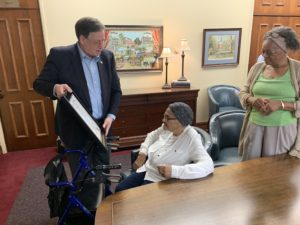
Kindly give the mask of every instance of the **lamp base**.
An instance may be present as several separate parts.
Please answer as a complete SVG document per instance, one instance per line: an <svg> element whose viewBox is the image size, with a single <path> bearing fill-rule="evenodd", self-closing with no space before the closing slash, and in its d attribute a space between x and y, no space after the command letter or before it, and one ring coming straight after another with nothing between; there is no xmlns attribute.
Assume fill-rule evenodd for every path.
<svg viewBox="0 0 300 225"><path fill-rule="evenodd" d="M171 85L167 83L163 85L162 88L163 89L171 89Z"/></svg>
<svg viewBox="0 0 300 225"><path fill-rule="evenodd" d="M186 80L188 79L183 76L182 76L177 80L180 81L188 81Z"/></svg>
<svg viewBox="0 0 300 225"><path fill-rule="evenodd" d="M180 81L179 80L171 82L171 87L174 88L190 88L191 85L189 80L185 81Z"/></svg>

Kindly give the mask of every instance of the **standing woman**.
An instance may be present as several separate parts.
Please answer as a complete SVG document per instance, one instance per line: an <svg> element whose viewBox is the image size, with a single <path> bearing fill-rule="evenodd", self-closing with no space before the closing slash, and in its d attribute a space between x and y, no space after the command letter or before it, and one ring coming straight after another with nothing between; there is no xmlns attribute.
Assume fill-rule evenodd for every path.
<svg viewBox="0 0 300 225"><path fill-rule="evenodd" d="M265 34L262 49L263 56L265 61L254 65L249 72L247 82L239 94L240 100L243 106L246 110L246 113L240 137L239 152L242 156L243 161L266 156L270 156L290 152L291 155L300 157L300 108L299 93L300 75L300 62L288 57L288 51L293 50L298 50L300 47L299 39L296 32L289 27L280 26L272 29Z"/></svg>

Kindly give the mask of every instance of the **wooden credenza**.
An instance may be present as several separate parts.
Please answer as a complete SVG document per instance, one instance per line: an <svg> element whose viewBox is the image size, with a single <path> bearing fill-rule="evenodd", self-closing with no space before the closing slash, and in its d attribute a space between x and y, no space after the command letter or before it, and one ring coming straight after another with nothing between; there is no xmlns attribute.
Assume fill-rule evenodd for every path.
<svg viewBox="0 0 300 225"><path fill-rule="evenodd" d="M154 88L150 89L128 89L122 90L123 94L117 118L112 127L112 134L116 136L120 136L118 143L120 145L119 149L126 149L139 146L143 141L147 133L159 127L162 123L163 114L169 104L178 101L184 102L192 108L196 117L197 100L199 89L191 88L181 88L165 90L158 88ZM195 124L195 117L194 122Z"/></svg>

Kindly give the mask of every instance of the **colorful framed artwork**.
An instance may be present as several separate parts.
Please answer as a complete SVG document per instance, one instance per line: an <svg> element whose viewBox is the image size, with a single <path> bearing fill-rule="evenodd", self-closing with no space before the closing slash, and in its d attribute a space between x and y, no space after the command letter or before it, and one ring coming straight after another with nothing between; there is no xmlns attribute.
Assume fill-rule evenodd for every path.
<svg viewBox="0 0 300 225"><path fill-rule="evenodd" d="M163 67L162 61L159 57L162 51L163 47L163 26L138 26L116 25L106 25L106 48L110 50L114 53L116 61L116 65L117 71L123 72L156 71L162 71Z"/></svg>
<svg viewBox="0 0 300 225"><path fill-rule="evenodd" d="M240 48L242 29L240 28L228 28L224 29L203 29L203 42L202 63L202 67L226 66L233 66L239 64Z"/></svg>

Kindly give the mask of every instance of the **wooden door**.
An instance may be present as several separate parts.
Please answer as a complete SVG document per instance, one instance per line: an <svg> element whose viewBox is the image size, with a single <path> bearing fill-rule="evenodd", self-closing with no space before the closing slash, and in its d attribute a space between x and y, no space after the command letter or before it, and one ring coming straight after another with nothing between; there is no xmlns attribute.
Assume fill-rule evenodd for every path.
<svg viewBox="0 0 300 225"><path fill-rule="evenodd" d="M254 11L255 15L261 15L284 16L282 15L289 16L299 16L300 14L300 1L298 0L255 0L255 2Z"/></svg>
<svg viewBox="0 0 300 225"><path fill-rule="evenodd" d="M255 15L285 15L289 13L289 11L291 0L255 0L255 4L254 9Z"/></svg>
<svg viewBox="0 0 300 225"><path fill-rule="evenodd" d="M249 61L249 68L250 70L251 66L255 64L259 55L261 54L261 50L264 34L268 31L277 26L288 26L294 29L300 37L300 17L282 17L276 16L278 17L260 16L255 16L253 20L252 35L251 41L251 45ZM290 57L295 59L300 60L300 51L296 51L298 52L290 52L289 55Z"/></svg>
<svg viewBox="0 0 300 225"><path fill-rule="evenodd" d="M251 44L249 62L249 68L250 70L251 66L255 64L259 55L261 54L261 51L263 39L265 33L270 30L274 27L283 25L288 26L289 22L289 18L287 17L277 17L259 16L255 16L253 19L252 33Z"/></svg>
<svg viewBox="0 0 300 225"><path fill-rule="evenodd" d="M293 28L297 33L300 38L300 17L290 17L289 24L289 26ZM300 61L300 50L297 51L289 55L291 57ZM299 0L299 4L300 6L300 2ZM300 16L300 11L299 14Z"/></svg>
<svg viewBox="0 0 300 225"><path fill-rule="evenodd" d="M255 0L254 13L253 21L251 42L248 69L256 63L258 57L261 53L261 50L264 34L269 30L276 26L280 26L280 25L293 27L297 33L300 37L300 0ZM296 52L290 52L289 55L292 58L300 60L300 51Z"/></svg>
<svg viewBox="0 0 300 225"><path fill-rule="evenodd" d="M0 112L2 124L4 132L4 136L8 151L12 151L53 146L55 145L54 122L54 116L53 105L51 101L35 93L32 87L32 83L40 71L45 61L45 50L39 10L37 0L20 1L19 7L7 8L0 8L0 87L1 93L0 98Z"/></svg>

